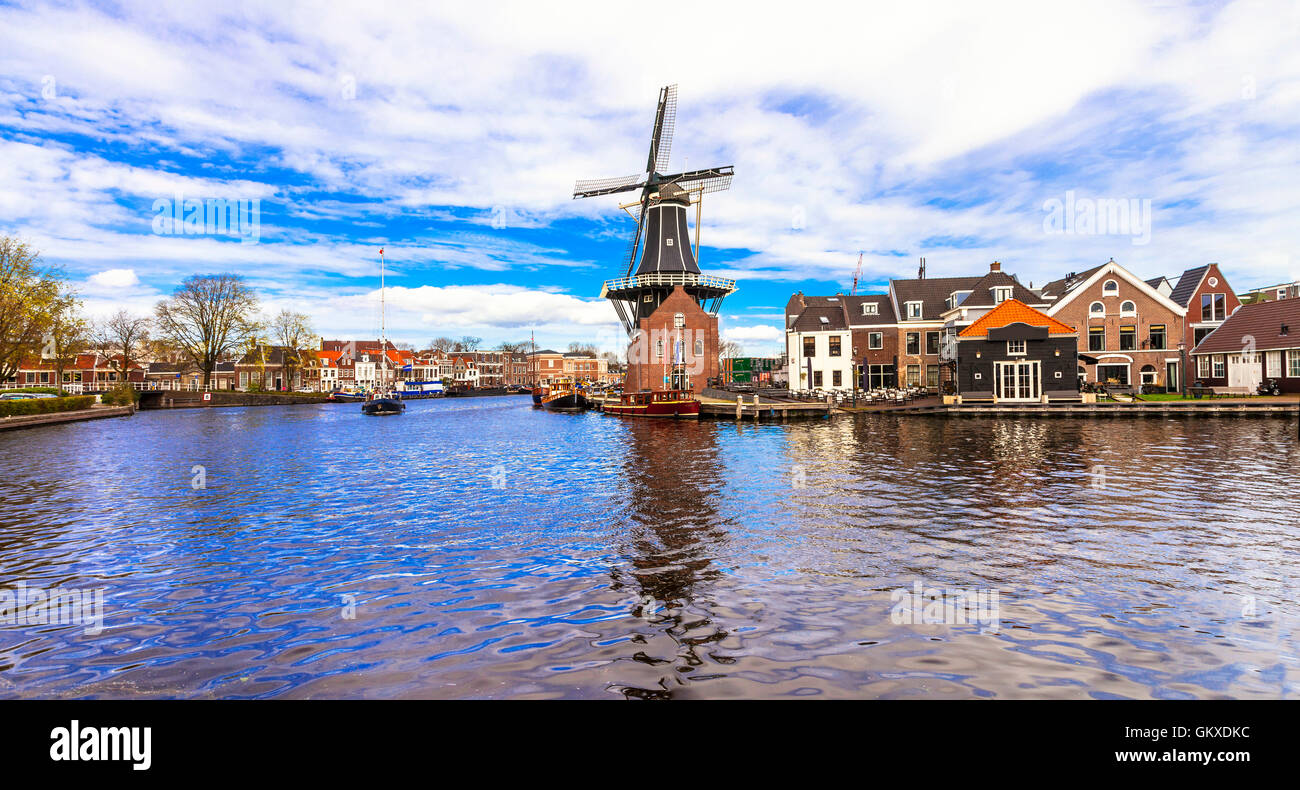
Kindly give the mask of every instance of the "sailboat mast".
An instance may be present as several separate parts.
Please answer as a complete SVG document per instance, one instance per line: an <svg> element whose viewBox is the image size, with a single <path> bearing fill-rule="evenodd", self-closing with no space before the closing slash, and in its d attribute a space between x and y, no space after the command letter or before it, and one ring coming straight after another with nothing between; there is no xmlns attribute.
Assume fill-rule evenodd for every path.
<svg viewBox="0 0 1300 790"><path fill-rule="evenodd" d="M386 335L385 275L384 268L384 251L382 247L380 251L381 261L381 348L380 389L383 390L386 385L387 352Z"/></svg>

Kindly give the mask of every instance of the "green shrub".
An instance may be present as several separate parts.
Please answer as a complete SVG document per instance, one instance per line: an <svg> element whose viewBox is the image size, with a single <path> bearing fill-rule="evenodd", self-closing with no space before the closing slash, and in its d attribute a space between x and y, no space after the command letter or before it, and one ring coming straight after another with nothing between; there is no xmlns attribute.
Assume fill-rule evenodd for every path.
<svg viewBox="0 0 1300 790"><path fill-rule="evenodd" d="M101 394L101 399L104 404L116 406L127 405L137 404L141 394L128 385L119 385L116 387Z"/></svg>
<svg viewBox="0 0 1300 790"><path fill-rule="evenodd" d="M93 405L95 396L74 396L70 397L0 401L0 417L44 414L87 409Z"/></svg>
<svg viewBox="0 0 1300 790"><path fill-rule="evenodd" d="M0 390L0 393L24 393L65 395L64 391L51 387L33 386L28 387Z"/></svg>

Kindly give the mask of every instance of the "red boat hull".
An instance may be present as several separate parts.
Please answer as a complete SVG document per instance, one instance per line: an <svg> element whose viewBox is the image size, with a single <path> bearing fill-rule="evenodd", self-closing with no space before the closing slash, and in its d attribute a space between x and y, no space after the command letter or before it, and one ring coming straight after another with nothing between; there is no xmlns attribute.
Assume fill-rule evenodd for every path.
<svg viewBox="0 0 1300 790"><path fill-rule="evenodd" d="M687 419L698 418L700 413L700 402L688 393L664 392L625 394L618 403L607 403L602 406L604 412L618 416L639 417L676 418Z"/></svg>

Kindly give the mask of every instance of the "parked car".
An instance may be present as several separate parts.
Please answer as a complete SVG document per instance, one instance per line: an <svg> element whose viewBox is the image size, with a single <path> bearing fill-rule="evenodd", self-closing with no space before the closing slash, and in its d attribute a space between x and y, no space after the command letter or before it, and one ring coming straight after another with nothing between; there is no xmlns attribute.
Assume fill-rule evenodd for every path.
<svg viewBox="0 0 1300 790"><path fill-rule="evenodd" d="M44 399L57 398L57 395L50 393L5 393L0 395L0 400L14 400L37 399Z"/></svg>

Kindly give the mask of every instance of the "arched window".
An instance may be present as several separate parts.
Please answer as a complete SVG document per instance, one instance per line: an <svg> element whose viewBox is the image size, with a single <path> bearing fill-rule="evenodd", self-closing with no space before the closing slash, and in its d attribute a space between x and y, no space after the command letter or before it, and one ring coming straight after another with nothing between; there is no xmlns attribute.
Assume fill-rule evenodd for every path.
<svg viewBox="0 0 1300 790"><path fill-rule="evenodd" d="M1121 305L1121 316L1131 316L1136 315L1136 304L1132 301L1124 301Z"/></svg>
<svg viewBox="0 0 1300 790"><path fill-rule="evenodd" d="M1118 295L1118 282L1112 279L1105 282L1103 286L1103 294L1107 296L1114 296Z"/></svg>
<svg viewBox="0 0 1300 790"><path fill-rule="evenodd" d="M1089 309L1090 315L1104 315L1105 311L1104 303L1097 301L1091 304Z"/></svg>

